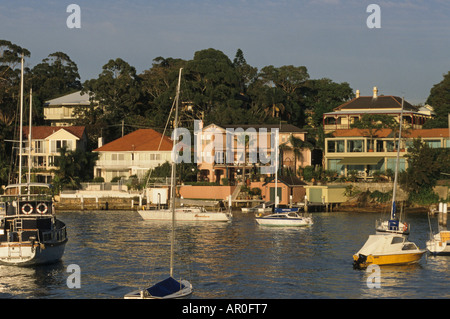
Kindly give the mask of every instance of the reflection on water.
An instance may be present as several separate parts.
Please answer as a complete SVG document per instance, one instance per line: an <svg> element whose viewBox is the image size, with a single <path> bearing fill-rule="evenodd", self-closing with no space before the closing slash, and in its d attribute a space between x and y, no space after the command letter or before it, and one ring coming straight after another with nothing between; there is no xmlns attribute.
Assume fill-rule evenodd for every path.
<svg viewBox="0 0 450 319"><path fill-rule="evenodd" d="M175 278L183 277L191 281L194 286L194 298L449 298L450 277L449 273L450 257L429 257L414 265L394 267L381 267L381 288L367 288L368 272L352 269L352 256L365 242L369 234L373 234L377 214L363 213L315 213L313 226L306 228L281 228L260 226L255 223L253 215L236 212L232 223L178 223L176 234ZM168 275L171 228L171 222L142 221L136 212L104 212L60 213L59 218L69 225L69 239L63 259L59 264L27 268L0 266L0 297L7 298L122 298L124 294L162 279ZM414 213L407 222L413 226L410 239L423 248L428 237L428 221L426 216ZM69 264L78 264L81 270L81 289L69 289L65 283L69 274L66 270Z"/></svg>

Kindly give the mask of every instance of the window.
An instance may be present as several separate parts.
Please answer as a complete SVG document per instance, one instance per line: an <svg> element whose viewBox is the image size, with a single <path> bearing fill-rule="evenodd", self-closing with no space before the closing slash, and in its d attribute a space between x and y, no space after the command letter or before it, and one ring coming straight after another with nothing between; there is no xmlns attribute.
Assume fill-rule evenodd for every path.
<svg viewBox="0 0 450 319"><path fill-rule="evenodd" d="M345 150L345 141L343 140L328 140L327 146L328 150L328 152L333 153L337 152L339 153L343 153Z"/></svg>
<svg viewBox="0 0 450 319"><path fill-rule="evenodd" d="M347 152L362 152L364 148L364 141L362 140L348 140L347 143Z"/></svg>
<svg viewBox="0 0 450 319"><path fill-rule="evenodd" d="M34 152L37 153L43 153L45 152L44 147L44 141L42 140L36 140L34 143Z"/></svg>
<svg viewBox="0 0 450 319"><path fill-rule="evenodd" d="M439 140L425 140L425 143L431 148L440 148L441 146L441 141Z"/></svg>
<svg viewBox="0 0 450 319"><path fill-rule="evenodd" d="M51 148L51 152L54 153L58 153L61 148L66 147L67 150L73 150L72 145L72 140L51 140L50 142Z"/></svg>

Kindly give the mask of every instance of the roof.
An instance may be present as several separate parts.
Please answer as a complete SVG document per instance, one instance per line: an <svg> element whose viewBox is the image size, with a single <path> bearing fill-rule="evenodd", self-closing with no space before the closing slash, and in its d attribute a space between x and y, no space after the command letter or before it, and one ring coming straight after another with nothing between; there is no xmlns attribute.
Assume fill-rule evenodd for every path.
<svg viewBox="0 0 450 319"><path fill-rule="evenodd" d="M278 176L278 181L283 183L287 185L288 186L303 186L308 184L294 176ZM263 184L264 185L265 185L269 183L274 183L274 177L273 177L268 181Z"/></svg>
<svg viewBox="0 0 450 319"><path fill-rule="evenodd" d="M87 93L81 95L81 91L80 91L69 94L53 99L44 102L45 106L52 106L71 105L90 105L91 103L89 99L89 94Z"/></svg>
<svg viewBox="0 0 450 319"><path fill-rule="evenodd" d="M172 151L173 145L173 141L168 137L152 129L139 129L135 131L111 142L106 144L101 147L94 150L96 152L106 152L110 151L117 152L145 151Z"/></svg>
<svg viewBox="0 0 450 319"><path fill-rule="evenodd" d="M402 129L402 136L410 138L419 138L417 137L426 138L432 138L449 137L449 128L434 128L432 129L416 129L412 130L412 129L406 131ZM362 129L354 128L352 129L340 129L333 132L333 137L360 137L365 136L364 132L367 130ZM382 129L375 132L376 137L381 138L390 137L394 137L392 133L393 133L391 129Z"/></svg>
<svg viewBox="0 0 450 319"><path fill-rule="evenodd" d="M60 130L64 130L72 134L78 138L82 138L85 131L85 126L32 126L32 131L31 133L32 139L45 139L51 135L59 131ZM23 134L27 139L29 131L29 127L24 125L23 130Z"/></svg>
<svg viewBox="0 0 450 319"><path fill-rule="evenodd" d="M383 95L375 98L372 96L362 96L355 98L335 108L334 111L346 111L354 109L371 109L369 110L378 109L401 109L402 98L395 96L383 96ZM417 112L419 110L404 99L404 110Z"/></svg>
<svg viewBox="0 0 450 319"><path fill-rule="evenodd" d="M235 125L230 125L228 124L224 125L220 125L220 127L227 128L232 128L234 129L241 128L245 130L249 128L253 128L257 130L262 129L260 128L265 128L269 130L273 128L278 128L280 133L306 133L307 131L303 129L297 127L291 124L286 124L282 123L284 124L257 124Z"/></svg>

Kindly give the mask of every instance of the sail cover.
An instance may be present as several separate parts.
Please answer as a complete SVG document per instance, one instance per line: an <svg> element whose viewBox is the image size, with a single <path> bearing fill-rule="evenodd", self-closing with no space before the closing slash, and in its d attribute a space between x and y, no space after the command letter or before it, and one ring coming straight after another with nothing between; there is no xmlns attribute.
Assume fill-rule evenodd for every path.
<svg viewBox="0 0 450 319"><path fill-rule="evenodd" d="M176 280L171 277L168 277L168 278L162 281L147 289L147 292L151 295L155 297L164 297L170 295L179 291L184 288L185 288L185 286Z"/></svg>

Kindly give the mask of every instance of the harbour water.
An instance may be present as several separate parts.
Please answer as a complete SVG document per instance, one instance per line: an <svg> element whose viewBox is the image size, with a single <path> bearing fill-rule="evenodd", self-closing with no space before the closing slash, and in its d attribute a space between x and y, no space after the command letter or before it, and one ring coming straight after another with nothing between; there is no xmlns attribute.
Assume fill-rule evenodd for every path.
<svg viewBox="0 0 450 319"><path fill-rule="evenodd" d="M375 233L374 224L381 214L350 212L314 213L314 226L307 228L275 228L259 226L255 223L253 215L235 212L233 221L229 223L177 223L175 277L182 276L191 281L194 287L193 299L268 299L331 298L335 299L362 298L450 298L450 256L424 256L418 265L381 267L379 288L369 288L367 283L370 273L352 268L352 255L364 244L369 234ZM122 298L124 294L165 278L168 274L170 242L170 222L142 221L136 211L98 211L94 212L60 212L57 217L68 225L69 239L63 260L57 264L26 268L0 266L0 298L79 299L107 299ZM412 213L406 217L412 228L409 239L423 249L429 234L428 215L421 213ZM69 265L79 265L79 287L68 288L68 282L72 279ZM432 227L436 230L437 221L432 217Z"/></svg>

